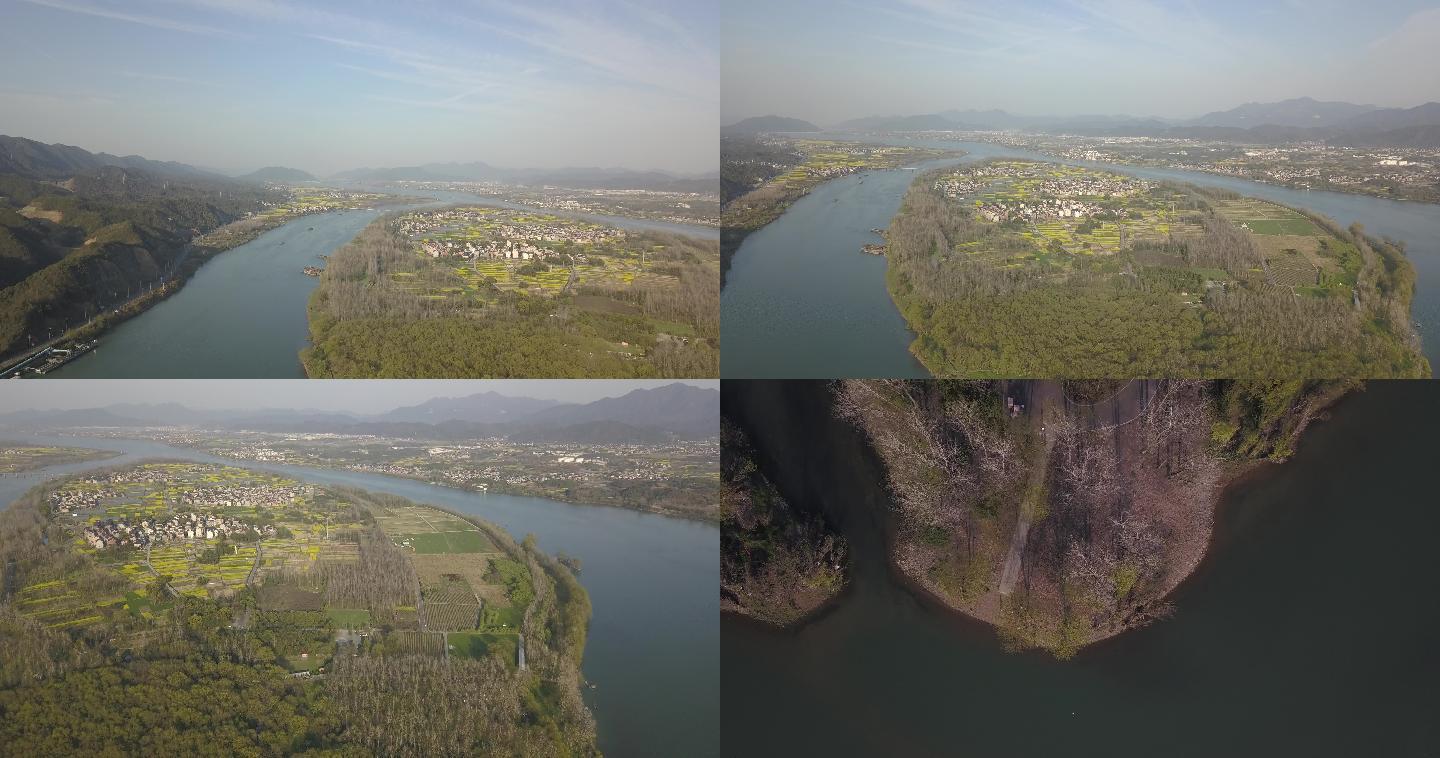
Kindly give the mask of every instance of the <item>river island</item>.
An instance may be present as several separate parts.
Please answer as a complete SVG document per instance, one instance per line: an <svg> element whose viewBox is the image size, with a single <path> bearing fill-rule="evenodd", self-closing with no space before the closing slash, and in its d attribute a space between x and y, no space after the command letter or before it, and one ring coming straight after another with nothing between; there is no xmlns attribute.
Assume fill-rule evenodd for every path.
<svg viewBox="0 0 1440 758"><path fill-rule="evenodd" d="M157 460L81 474L41 484L0 514L0 563L5 567L0 604L0 726L5 744L38 752L94 752L105 746L166 753L199 753L220 741L237 750L442 754L480 753L594 755L594 721L578 693L590 604L571 567L478 518L365 490L309 484L280 475L221 465ZM181 707L203 728L145 727Z"/></svg>

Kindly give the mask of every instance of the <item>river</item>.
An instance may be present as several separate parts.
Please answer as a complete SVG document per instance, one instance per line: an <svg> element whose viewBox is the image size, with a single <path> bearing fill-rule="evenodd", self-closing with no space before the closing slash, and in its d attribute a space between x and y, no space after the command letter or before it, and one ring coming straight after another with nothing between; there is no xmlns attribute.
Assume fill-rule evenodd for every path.
<svg viewBox="0 0 1440 758"><path fill-rule="evenodd" d="M305 378L298 354L308 345L307 302L319 279L302 274L304 266L324 266L321 255L330 255L391 206L372 210L349 210L302 216L207 261L179 292L101 336L97 349L48 375L57 378ZM598 215L579 215L586 219L638 231L667 231L718 240L718 229L665 222ZM419 207L459 202L478 203L531 210L523 206L490 197L457 192L423 191L438 202Z"/></svg>
<svg viewBox="0 0 1440 758"><path fill-rule="evenodd" d="M727 382L722 388L726 414L747 426L761 466L791 502L817 504L850 542L853 580L832 609L796 630L778 631L726 614L721 621L725 750L736 755L1076 756L1355 755L1434 756L1440 748L1435 682L1440 676L1440 649L1434 643L1440 608L1433 598L1440 567L1432 537L1440 530L1440 509L1434 508L1434 447L1408 431L1440 427L1440 392L1430 382L1375 382L1336 408L1331 419L1312 426L1291 461L1258 473L1231 488L1221 502L1212 547L1201 567L1172 596L1174 616L1099 644L1064 662L1039 653L1006 653L991 629L918 597L889 572L885 545L889 501L878 462L857 430L831 418L820 383Z"/></svg>
<svg viewBox="0 0 1440 758"><path fill-rule="evenodd" d="M713 525L609 507L574 505L536 498L474 493L396 477L317 468L238 462L151 441L7 434L7 439L123 451L122 457L0 477L0 503L7 504L46 478L160 457L236 465L276 472L318 484L345 485L388 493L473 514L498 524L519 539L532 532L546 553L562 551L582 560L580 580L590 595L593 611L582 672L594 688L583 691L597 721L601 751L616 756L719 756L718 566L718 529Z"/></svg>
<svg viewBox="0 0 1440 758"><path fill-rule="evenodd" d="M900 169L853 175L822 184L769 225L747 237L735 254L721 297L724 378L903 377L925 374L908 349L915 335L906 328L885 287L885 259L860 253L862 245L883 241L869 229L887 227L916 171ZM1418 276L1412 314L1421 334L1424 352L1432 365L1440 365L1440 205L1340 193L1303 191L1207 173L1063 160L995 144L931 139L874 139L870 142L966 150L968 154L954 164L999 157L1027 158L1100 168L1153 179L1165 179L1223 188L1324 214L1345 226L1359 220L1369 233L1404 241ZM855 140L855 135L821 135L829 138Z"/></svg>

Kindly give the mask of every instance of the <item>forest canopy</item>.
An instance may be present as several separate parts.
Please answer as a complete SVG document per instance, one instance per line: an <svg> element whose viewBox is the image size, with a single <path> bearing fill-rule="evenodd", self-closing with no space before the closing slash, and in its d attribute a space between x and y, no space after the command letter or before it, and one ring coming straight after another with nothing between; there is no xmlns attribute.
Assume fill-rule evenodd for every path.
<svg viewBox="0 0 1440 758"><path fill-rule="evenodd" d="M1422 377L1431 375L1408 314L1416 277L1400 243L1369 237L1358 224L1344 230L1326 219L1219 190L1133 180L1100 172L1021 161L997 161L924 173L911 186L887 234L888 289L916 336L912 350L935 376L1095 378L1117 376L1304 378Z"/></svg>

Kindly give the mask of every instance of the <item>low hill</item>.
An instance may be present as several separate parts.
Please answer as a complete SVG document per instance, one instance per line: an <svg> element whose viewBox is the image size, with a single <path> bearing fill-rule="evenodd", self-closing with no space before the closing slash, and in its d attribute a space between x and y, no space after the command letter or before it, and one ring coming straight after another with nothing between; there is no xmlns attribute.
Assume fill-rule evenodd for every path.
<svg viewBox="0 0 1440 758"><path fill-rule="evenodd" d="M559 401L526 397L510 397L492 391L458 398L437 398L415 405L398 408L381 415L378 420L393 422L439 423L448 420L486 423L498 423L522 419L540 411L562 405Z"/></svg>
<svg viewBox="0 0 1440 758"><path fill-rule="evenodd" d="M1246 128L1263 125L1302 127L1323 127L1339 125L1359 115L1379 110L1377 106L1334 101L1320 101L1307 97L1302 97L1270 103L1247 103L1228 110L1208 113L1191 121L1186 125L1199 126L1222 126Z"/></svg>
<svg viewBox="0 0 1440 758"><path fill-rule="evenodd" d="M581 406L561 406L536 413L526 419L527 423L566 426L602 421L617 422L637 427L652 427L685 437L698 438L714 436L719 425L719 391L676 383L653 389L638 389L620 397L603 399Z"/></svg>
<svg viewBox="0 0 1440 758"><path fill-rule="evenodd" d="M742 136L753 135L765 132L809 132L822 131L819 127L807 121L793 118L772 115L747 118L721 128L721 136Z"/></svg>
<svg viewBox="0 0 1440 758"><path fill-rule="evenodd" d="M110 166L142 170L158 175L224 179L219 175L178 162L149 160L138 155L116 156L105 153L92 153L78 147L60 144L48 144L25 138L0 135L0 173L8 173L43 180L61 180L82 173L95 171L103 167Z"/></svg>

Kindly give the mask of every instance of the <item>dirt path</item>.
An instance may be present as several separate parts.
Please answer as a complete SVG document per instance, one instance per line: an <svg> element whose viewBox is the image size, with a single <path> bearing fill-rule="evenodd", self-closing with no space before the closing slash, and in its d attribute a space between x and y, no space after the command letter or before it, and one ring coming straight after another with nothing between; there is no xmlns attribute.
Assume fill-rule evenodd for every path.
<svg viewBox="0 0 1440 758"><path fill-rule="evenodd" d="M1030 384L1028 403L1025 411L1035 433L1042 435L1042 451L1038 459L1032 462L1030 476L1026 485L1024 498L1019 509L1017 524L1001 574L998 592L1002 597L1010 594L1021 575L1022 561L1034 512L1033 498L1044 497L1044 481L1048 471L1048 464L1055 440L1049 418L1052 413L1059 411L1063 400L1063 393L1058 382L1041 381Z"/></svg>
<svg viewBox="0 0 1440 758"><path fill-rule="evenodd" d="M250 572L245 582L246 586L250 586L254 584L260 569L262 558L262 552L261 541L257 539L256 546L256 554L254 563Z"/></svg>

